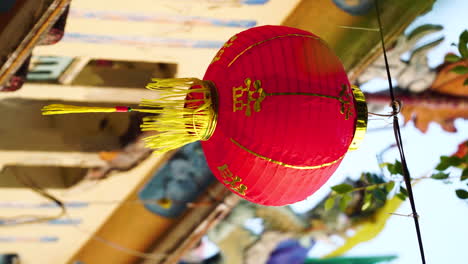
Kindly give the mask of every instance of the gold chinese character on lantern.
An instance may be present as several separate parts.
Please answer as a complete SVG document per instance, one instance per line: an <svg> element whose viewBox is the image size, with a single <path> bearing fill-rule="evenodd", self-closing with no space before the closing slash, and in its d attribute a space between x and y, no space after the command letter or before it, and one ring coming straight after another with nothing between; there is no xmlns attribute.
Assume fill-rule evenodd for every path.
<svg viewBox="0 0 468 264"><path fill-rule="evenodd" d="M229 47L233 44L234 40L238 37L235 35L229 39L217 53L215 57L213 59L210 64L214 63L215 62L220 60L225 50L225 48Z"/></svg>
<svg viewBox="0 0 468 264"><path fill-rule="evenodd" d="M228 187L242 195L246 195L245 194L247 190L248 189L246 185L242 184L241 185L242 180L243 179L238 176L234 176L234 175L229 168L227 164L218 167L218 171L219 170L221 175L224 179L224 183L228 185Z"/></svg>
<svg viewBox="0 0 468 264"><path fill-rule="evenodd" d="M233 95L233 112L240 111L245 109L245 116L251 116L252 112L252 107L255 112L259 112L261 109L261 102L265 99L267 95L264 90L261 86L261 81L257 80L253 82L250 78L246 78L244 82L245 86L233 87L232 91Z"/></svg>

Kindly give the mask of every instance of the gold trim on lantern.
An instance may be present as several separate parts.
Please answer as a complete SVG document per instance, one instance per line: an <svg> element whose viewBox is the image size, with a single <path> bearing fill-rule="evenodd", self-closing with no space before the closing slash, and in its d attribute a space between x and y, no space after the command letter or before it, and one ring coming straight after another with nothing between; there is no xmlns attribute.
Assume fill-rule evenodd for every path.
<svg viewBox="0 0 468 264"><path fill-rule="evenodd" d="M205 93L205 100L209 100L211 103L211 115L204 134L200 139L200 140L205 141L210 139L210 138L213 134L215 130L217 125L218 113L218 96L216 88L213 82L209 81L203 81L209 88L210 93Z"/></svg>
<svg viewBox="0 0 468 264"><path fill-rule="evenodd" d="M241 56L249 50L253 48L266 42L271 41L275 39L287 37L304 37L313 39L318 40L320 40L320 38L316 37L316 36L300 34L285 34L287 35L282 35L273 37L269 39L263 40L255 43L251 45L239 53L228 65L229 68L240 56Z"/></svg>
<svg viewBox="0 0 468 264"><path fill-rule="evenodd" d="M353 140L349 148L350 151L357 150L360 145L364 139L367 128L368 114L367 106L364 94L356 85L352 85L352 89L356 103L356 110L357 114L356 127Z"/></svg>
<svg viewBox="0 0 468 264"><path fill-rule="evenodd" d="M230 138L231 142L233 143L240 148L249 153L257 157L267 161L270 162L277 164L284 167L302 170L317 169L330 166L338 162L343 159L344 155L333 161L319 165L312 166L294 165L289 164L279 161L272 159L257 153L247 148L232 138Z"/></svg>

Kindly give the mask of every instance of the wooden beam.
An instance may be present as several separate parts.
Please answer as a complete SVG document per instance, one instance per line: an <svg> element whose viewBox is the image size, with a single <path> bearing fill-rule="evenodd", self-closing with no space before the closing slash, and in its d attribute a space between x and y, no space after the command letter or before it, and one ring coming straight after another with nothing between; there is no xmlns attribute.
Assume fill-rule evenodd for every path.
<svg viewBox="0 0 468 264"><path fill-rule="evenodd" d="M50 4L40 18L34 25L25 38L18 44L16 49L8 57L8 58L0 68L0 86L4 85L7 81L17 70L30 54L35 46L40 40L50 29L60 16L69 4L71 0L53 0Z"/></svg>
<svg viewBox="0 0 468 264"><path fill-rule="evenodd" d="M73 167L82 167L86 168L99 167L106 165L106 162L101 159L97 153L69 152L59 152L37 151L20 151L0 150L0 168L8 165L31 166L50 166Z"/></svg>
<svg viewBox="0 0 468 264"><path fill-rule="evenodd" d="M63 72L59 78L59 82L62 84L66 85L70 85L78 74L81 72L90 61L91 59L88 57L76 57L68 68Z"/></svg>
<svg viewBox="0 0 468 264"><path fill-rule="evenodd" d="M193 203L193 207L185 213L183 217L165 234L163 239L157 240L150 252L162 252L168 255L159 261L145 260L140 262L140 264L175 264L198 243L207 232L220 221L225 218L228 213L237 205L241 198L233 194L221 183L215 182L197 201ZM220 201L213 201L213 197L220 197Z"/></svg>

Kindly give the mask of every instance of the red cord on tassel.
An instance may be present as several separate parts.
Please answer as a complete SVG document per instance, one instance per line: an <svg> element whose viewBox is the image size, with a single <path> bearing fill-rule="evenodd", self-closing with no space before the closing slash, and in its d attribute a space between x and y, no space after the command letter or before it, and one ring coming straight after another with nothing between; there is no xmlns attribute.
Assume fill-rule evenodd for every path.
<svg viewBox="0 0 468 264"><path fill-rule="evenodd" d="M118 112L130 112L131 110L131 108L130 107L122 106L115 106L115 111Z"/></svg>

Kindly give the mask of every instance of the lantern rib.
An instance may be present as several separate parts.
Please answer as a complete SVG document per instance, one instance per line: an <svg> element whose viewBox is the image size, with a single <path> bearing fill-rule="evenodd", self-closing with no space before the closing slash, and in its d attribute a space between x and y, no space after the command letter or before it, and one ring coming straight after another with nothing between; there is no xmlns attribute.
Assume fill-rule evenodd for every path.
<svg viewBox="0 0 468 264"><path fill-rule="evenodd" d="M344 158L345 154L333 161L319 165L308 166L300 165L295 165L289 164L264 156L249 149L238 142L232 138L230 138L230 141L243 150L257 157L267 161L270 162L277 164L284 167L296 169L300 170L304 170L317 169L327 167L332 165L338 162Z"/></svg>
<svg viewBox="0 0 468 264"><path fill-rule="evenodd" d="M229 68L235 61L249 50L257 46L262 44L279 38L292 37L303 37L313 39L320 41L321 41L321 39L317 37L312 35L298 34L285 34L287 35L282 35L273 37L268 39L257 42L251 45L238 54L237 55L228 65Z"/></svg>

